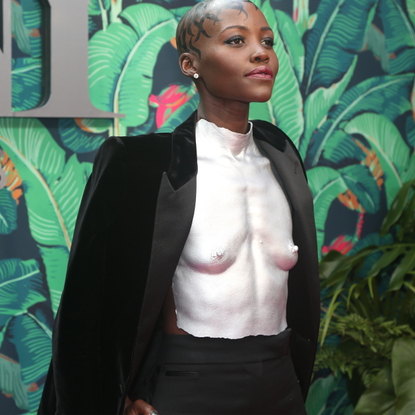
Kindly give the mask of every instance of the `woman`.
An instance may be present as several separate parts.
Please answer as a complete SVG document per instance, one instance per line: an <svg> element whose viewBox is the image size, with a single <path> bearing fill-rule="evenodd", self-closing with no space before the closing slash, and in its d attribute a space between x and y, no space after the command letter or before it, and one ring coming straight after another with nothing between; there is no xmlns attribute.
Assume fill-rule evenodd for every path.
<svg viewBox="0 0 415 415"><path fill-rule="evenodd" d="M39 414L183 414L305 414L304 403L312 371L319 324L319 287L312 200L301 161L294 146L281 130L265 122L248 123L249 103L269 100L278 68L278 61L273 48L273 33L260 10L248 0L213 0L200 2L185 15L178 26L177 41L182 72L196 83L200 96L198 111L172 133L106 140L98 153L79 213L64 292L54 328L53 355Z"/></svg>

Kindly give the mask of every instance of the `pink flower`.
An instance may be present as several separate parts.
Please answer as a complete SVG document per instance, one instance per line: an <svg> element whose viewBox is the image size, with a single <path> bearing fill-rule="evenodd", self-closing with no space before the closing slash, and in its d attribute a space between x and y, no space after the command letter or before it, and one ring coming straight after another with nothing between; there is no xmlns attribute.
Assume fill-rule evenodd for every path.
<svg viewBox="0 0 415 415"><path fill-rule="evenodd" d="M322 251L323 255L327 254L330 250L335 250L343 254L344 255L348 253L352 248L354 244L352 240L349 236L344 235L340 235L342 236L337 237L331 245L327 246L323 246Z"/></svg>
<svg viewBox="0 0 415 415"><path fill-rule="evenodd" d="M149 101L150 105L157 108L156 115L156 122L157 128L160 128L174 112L188 101L196 92L195 86L171 85L165 89L157 96L153 94L150 96Z"/></svg>

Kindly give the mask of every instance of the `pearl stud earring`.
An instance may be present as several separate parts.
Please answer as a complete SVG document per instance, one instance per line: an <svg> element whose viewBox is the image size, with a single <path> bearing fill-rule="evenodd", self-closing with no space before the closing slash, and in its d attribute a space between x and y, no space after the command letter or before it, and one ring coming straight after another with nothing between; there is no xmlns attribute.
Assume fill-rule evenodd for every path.
<svg viewBox="0 0 415 415"><path fill-rule="evenodd" d="M199 74L196 73L192 76L196 79L200 78L199 77Z"/></svg>

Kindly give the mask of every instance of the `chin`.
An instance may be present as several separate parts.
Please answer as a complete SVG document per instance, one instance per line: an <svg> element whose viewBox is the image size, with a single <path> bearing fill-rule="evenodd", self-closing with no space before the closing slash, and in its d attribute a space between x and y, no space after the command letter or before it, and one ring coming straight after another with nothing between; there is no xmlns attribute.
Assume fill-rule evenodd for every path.
<svg viewBox="0 0 415 415"><path fill-rule="evenodd" d="M267 93L269 94L262 94L255 97L250 101L252 102L266 102L271 99L272 93Z"/></svg>
<svg viewBox="0 0 415 415"><path fill-rule="evenodd" d="M271 99L273 89L271 88L263 88L259 89L259 87L256 91L250 94L251 96L251 101L249 102L265 102Z"/></svg>

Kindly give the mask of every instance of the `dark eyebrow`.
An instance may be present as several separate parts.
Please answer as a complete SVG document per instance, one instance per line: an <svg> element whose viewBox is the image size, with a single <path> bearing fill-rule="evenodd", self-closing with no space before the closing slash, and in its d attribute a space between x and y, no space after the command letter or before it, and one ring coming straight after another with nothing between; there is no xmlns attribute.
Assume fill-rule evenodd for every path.
<svg viewBox="0 0 415 415"><path fill-rule="evenodd" d="M244 26L238 25L232 25L234 26L229 26L224 29L221 33L221 34L227 30L232 29L238 29L246 31L248 31L248 28ZM272 31L271 27L265 26L260 28L261 31Z"/></svg>
<svg viewBox="0 0 415 415"><path fill-rule="evenodd" d="M224 29L221 33L225 32L227 30L236 28L242 30L248 31L248 28L244 26L238 25L232 25L234 26L229 26Z"/></svg>

